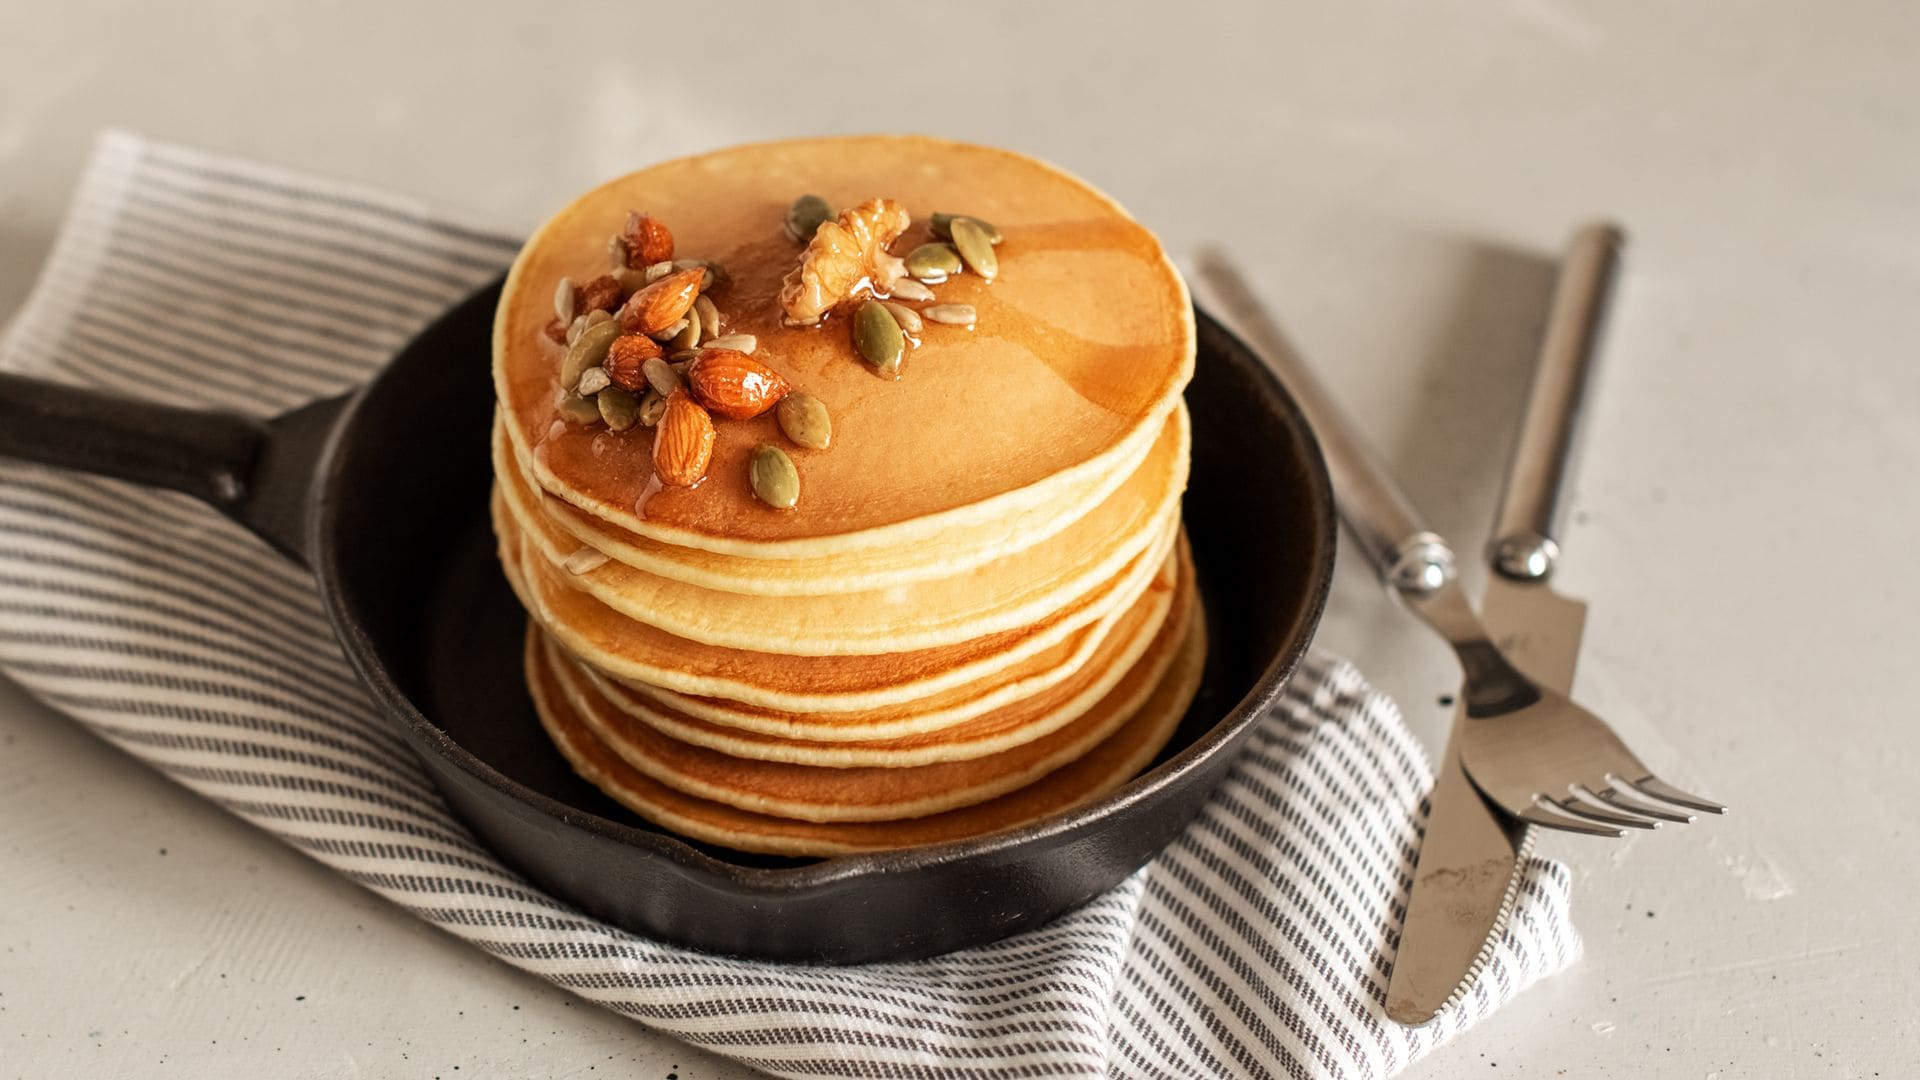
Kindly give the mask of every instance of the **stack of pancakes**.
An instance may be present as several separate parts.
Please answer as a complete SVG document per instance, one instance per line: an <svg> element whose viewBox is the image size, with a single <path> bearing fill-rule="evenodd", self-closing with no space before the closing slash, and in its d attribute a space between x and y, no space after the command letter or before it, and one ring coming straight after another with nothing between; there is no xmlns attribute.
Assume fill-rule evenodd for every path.
<svg viewBox="0 0 1920 1080"><path fill-rule="evenodd" d="M538 714L556 744L582 775L645 818L678 834L740 850L805 855L878 850L969 837L1032 820L1092 799L1135 776L1164 746L1195 694L1205 654L1204 622L1179 518L1189 459L1189 422L1179 395L1191 372L1194 336L1186 290L1154 238L1099 192L1047 165L1003 151L918 138L868 136L753 145L668 163L607 183L567 207L529 241L508 279L496 326L495 522L505 571L531 616L525 663ZM630 209L667 222L682 254L718 261L732 279L713 293L730 333L756 336L755 358L825 404L834 422L831 447L813 452L785 443L772 415L721 423L707 479L695 488L663 487L651 474L651 431L576 424L560 419L555 347L543 338L557 278L590 276ZM938 286L941 301L975 305L976 327L928 326L894 381L853 359L844 318L813 327L784 326L776 296L800 249L780 228L786 206L808 191L844 207L879 194L907 205L916 223L895 251L920 241L932 211L978 214L1003 234L996 280L963 275ZM778 511L752 498L745 459L763 441L786 446L802 479L798 505Z"/></svg>

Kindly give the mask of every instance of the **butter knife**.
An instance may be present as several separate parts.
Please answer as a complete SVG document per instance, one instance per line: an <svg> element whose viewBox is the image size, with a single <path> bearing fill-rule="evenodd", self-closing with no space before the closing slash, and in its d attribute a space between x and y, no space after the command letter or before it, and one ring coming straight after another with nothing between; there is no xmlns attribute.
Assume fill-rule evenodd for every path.
<svg viewBox="0 0 1920 1080"><path fill-rule="evenodd" d="M1571 690L1586 614L1585 603L1559 595L1545 585L1560 551L1556 539L1579 418L1624 237L1618 226L1594 223L1577 231L1563 260L1520 431L1512 453L1488 554L1493 566L1480 614L1502 652L1528 676L1563 693ZM1471 988L1503 932L1532 840L1532 829L1496 810L1478 793L1461 769L1456 743L1466 706L1456 706L1453 732L1441 761L1387 996L1387 1016L1405 1025L1427 1024Z"/></svg>

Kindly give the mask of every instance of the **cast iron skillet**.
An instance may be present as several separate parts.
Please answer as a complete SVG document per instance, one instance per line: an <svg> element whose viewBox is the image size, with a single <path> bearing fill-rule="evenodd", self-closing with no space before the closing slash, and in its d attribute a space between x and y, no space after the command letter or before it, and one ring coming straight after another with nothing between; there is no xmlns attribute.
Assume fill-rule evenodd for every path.
<svg viewBox="0 0 1920 1080"><path fill-rule="evenodd" d="M206 500L314 572L341 646L378 705L405 734L453 809L503 858L548 890L600 918L649 937L731 955L839 963L918 958L988 941L1042 923L1111 887L1150 858L1185 825L1229 769L1257 716L1273 701L1309 643L1325 601L1334 557L1335 520L1329 480L1312 434L1292 400L1247 347L1201 313L1197 372L1188 393L1196 433L1185 515L1208 608L1212 652L1200 694L1168 748L1146 774L1110 796L1066 814L973 840L868 856L805 860L750 856L687 842L652 828L574 776L536 724L520 673L523 615L498 569L486 513L492 385L485 372L498 284L452 308L359 391L262 422L117 399L0 374L0 454L184 491Z"/></svg>

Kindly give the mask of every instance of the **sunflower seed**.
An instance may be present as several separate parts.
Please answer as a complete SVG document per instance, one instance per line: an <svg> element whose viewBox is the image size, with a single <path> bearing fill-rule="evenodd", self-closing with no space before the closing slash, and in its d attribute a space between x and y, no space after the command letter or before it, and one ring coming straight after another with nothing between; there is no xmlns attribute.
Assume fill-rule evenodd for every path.
<svg viewBox="0 0 1920 1080"><path fill-rule="evenodd" d="M557 318L564 322L570 322L576 315L577 291L575 284L571 278L563 276L558 281L554 296L554 309Z"/></svg>
<svg viewBox="0 0 1920 1080"><path fill-rule="evenodd" d="M596 309L587 313L584 316L586 329L610 320L614 317L610 311L603 309Z"/></svg>
<svg viewBox="0 0 1920 1080"><path fill-rule="evenodd" d="M969 215L958 215L943 213L933 213L931 220L931 230L934 235L943 239L951 237L951 223L958 218L966 218L975 222L984 230L991 244L997 245L1002 242L1003 236L996 227L983 219Z"/></svg>
<svg viewBox="0 0 1920 1080"><path fill-rule="evenodd" d="M588 397L596 395L611 384L611 378L603 368L595 367L587 370L578 381L575 391L579 395Z"/></svg>
<svg viewBox="0 0 1920 1080"><path fill-rule="evenodd" d="M581 425L593 423L600 419L599 408L593 399L573 393L568 393L562 397L557 407L558 412L564 419Z"/></svg>
<svg viewBox="0 0 1920 1080"><path fill-rule="evenodd" d="M629 248L625 240L619 234L608 237L607 254L610 271L616 273L629 268L630 253Z"/></svg>
<svg viewBox="0 0 1920 1080"><path fill-rule="evenodd" d="M717 336L720 326L721 318L716 306L711 299L704 295L696 297L694 308L700 318L702 336L709 338Z"/></svg>
<svg viewBox="0 0 1920 1080"><path fill-rule="evenodd" d="M776 405L776 418L783 432L796 444L809 449L824 450L830 445L832 432L830 416L824 404L813 396L801 391L791 391Z"/></svg>
<svg viewBox="0 0 1920 1080"><path fill-rule="evenodd" d="M638 414L638 421L642 427L653 427L657 425L665 410L667 399L655 391L649 390L641 402Z"/></svg>
<svg viewBox="0 0 1920 1080"><path fill-rule="evenodd" d="M570 347L561 365L560 383L563 388L572 390L587 371L598 368L604 360L613 341L623 333L618 321L608 320L588 326Z"/></svg>
<svg viewBox="0 0 1920 1080"><path fill-rule="evenodd" d="M587 316L583 315L572 320L566 332L566 343L569 347L576 342L581 333L587 327Z"/></svg>
<svg viewBox="0 0 1920 1080"><path fill-rule="evenodd" d="M690 320L683 318L672 325L650 336L656 341L664 343L670 342L686 330Z"/></svg>
<svg viewBox="0 0 1920 1080"><path fill-rule="evenodd" d="M645 287L649 282L644 269L631 269L615 270L613 275L619 283L624 294L629 295Z"/></svg>
<svg viewBox="0 0 1920 1080"><path fill-rule="evenodd" d="M923 283L936 284L943 282L949 275L957 273L962 269L962 258L954 247L945 243L929 243L918 246L906 256L905 263L906 272Z"/></svg>
<svg viewBox="0 0 1920 1080"><path fill-rule="evenodd" d="M935 299L935 293L924 284L910 277L895 280L891 288L890 295L896 299L925 302Z"/></svg>
<svg viewBox="0 0 1920 1080"><path fill-rule="evenodd" d="M836 216L831 207L821 196L808 194L802 196L791 205L785 219L785 230L791 239L803 243L810 241L822 223Z"/></svg>
<svg viewBox="0 0 1920 1080"><path fill-rule="evenodd" d="M920 315L912 309L901 304L890 302L881 303L895 319L906 334L916 335L922 332L923 324Z"/></svg>
<svg viewBox="0 0 1920 1080"><path fill-rule="evenodd" d="M669 261L663 261L648 265L644 270L644 281L649 284L673 272L675 268L675 264Z"/></svg>
<svg viewBox="0 0 1920 1080"><path fill-rule="evenodd" d="M567 572L577 575L588 573L605 565L610 561L610 556L593 548L583 546L568 556L562 563Z"/></svg>
<svg viewBox="0 0 1920 1080"><path fill-rule="evenodd" d="M638 418L638 400L630 393L618 387L609 385L593 398L602 417L612 431L624 431L634 426Z"/></svg>
<svg viewBox="0 0 1920 1080"><path fill-rule="evenodd" d="M951 303L934 305L921 309L920 314L927 320L942 324L964 326L972 329L977 319L976 309L970 304Z"/></svg>
<svg viewBox="0 0 1920 1080"><path fill-rule="evenodd" d="M797 471L790 457L778 447L764 442L752 451L749 464L749 477L754 494L764 503L777 509L790 509L797 503L800 487Z"/></svg>
<svg viewBox="0 0 1920 1080"><path fill-rule="evenodd" d="M658 356L645 361L642 366L642 371L650 387L663 398L677 389L682 389L684 385L682 378L673 368L671 364Z"/></svg>
<svg viewBox="0 0 1920 1080"><path fill-rule="evenodd" d="M676 271L698 268L705 270L701 284L701 291L708 291L731 284L731 277L721 264L709 260L688 258L673 260L672 267Z"/></svg>
<svg viewBox="0 0 1920 1080"><path fill-rule="evenodd" d="M883 374L896 377L906 345L904 334L894 316L879 302L869 299L861 303L854 318L853 335L855 347L861 357Z"/></svg>
<svg viewBox="0 0 1920 1080"><path fill-rule="evenodd" d="M951 222L953 245L968 267L984 279L990 281L996 277L998 269L997 256L988 234L979 222L971 218L959 217Z"/></svg>
<svg viewBox="0 0 1920 1080"><path fill-rule="evenodd" d="M730 349L751 355L757 347L757 336L752 334L734 333L711 339L704 343L703 348L722 349Z"/></svg>
<svg viewBox="0 0 1920 1080"><path fill-rule="evenodd" d="M679 332L670 339L668 344L671 351L681 351L694 349L699 343L703 329L701 316L697 308L690 308Z"/></svg>

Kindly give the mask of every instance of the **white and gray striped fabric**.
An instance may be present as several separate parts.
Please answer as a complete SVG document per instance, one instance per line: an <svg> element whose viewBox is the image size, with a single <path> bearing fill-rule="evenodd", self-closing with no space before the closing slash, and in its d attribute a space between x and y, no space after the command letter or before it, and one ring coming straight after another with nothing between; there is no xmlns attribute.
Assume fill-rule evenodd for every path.
<svg viewBox="0 0 1920 1080"><path fill-rule="evenodd" d="M1539 860L1528 867L1516 917L1476 989L1437 1025L1417 1032L1385 1020L1382 1006L1431 773L1392 705L1343 662L1317 655L1302 670L1231 778L1182 839L1123 886L1052 925L993 946L916 963L825 969L736 961L667 947L601 924L546 895L501 864L451 817L401 739L383 723L340 657L307 574L192 500L106 480L0 463L0 668L37 695L193 790L478 948L691 1043L783 1076L1387 1077L1577 956L1565 869ZM453 224L404 199L113 133L103 137L39 284L0 344L0 367L176 403L271 414L356 384L444 308L501 272L516 242Z"/></svg>

